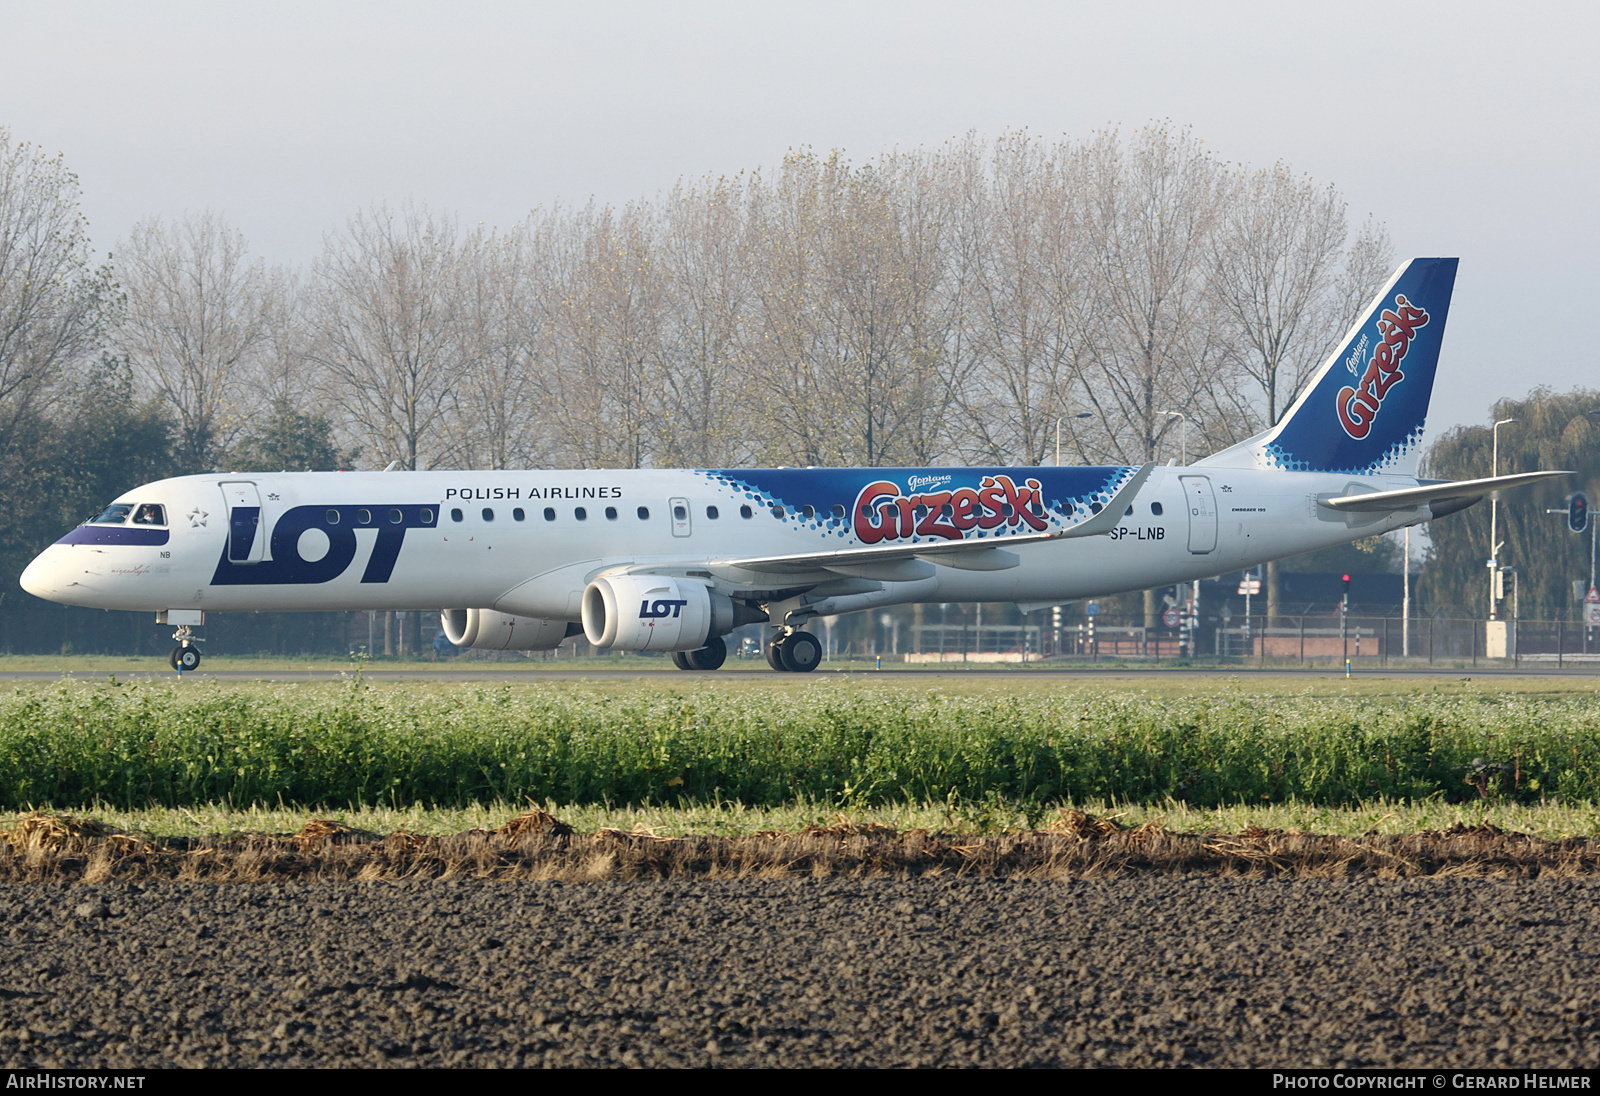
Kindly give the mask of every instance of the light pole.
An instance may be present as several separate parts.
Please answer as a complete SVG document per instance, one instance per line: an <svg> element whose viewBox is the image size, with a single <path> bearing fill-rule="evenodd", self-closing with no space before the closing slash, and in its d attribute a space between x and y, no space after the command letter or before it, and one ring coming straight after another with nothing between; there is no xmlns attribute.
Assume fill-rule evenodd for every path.
<svg viewBox="0 0 1600 1096"><path fill-rule="evenodd" d="M1173 411L1159 411L1155 413L1170 416L1174 416L1180 418L1181 442L1181 453L1180 466L1187 466L1187 419L1184 413Z"/></svg>
<svg viewBox="0 0 1600 1096"><path fill-rule="evenodd" d="M1489 621L1497 620L1497 607L1495 593L1498 550L1500 546L1497 542L1497 518L1498 492L1491 492L1491 528L1489 570ZM1500 426L1518 422L1514 417L1495 422L1492 432L1493 440L1491 478L1497 476L1498 448L1498 430Z"/></svg>
<svg viewBox="0 0 1600 1096"><path fill-rule="evenodd" d="M1093 417L1093 413L1084 412L1068 416L1059 416L1056 422L1056 443L1055 464L1060 467L1061 461L1061 426L1064 419L1068 417L1081 420Z"/></svg>

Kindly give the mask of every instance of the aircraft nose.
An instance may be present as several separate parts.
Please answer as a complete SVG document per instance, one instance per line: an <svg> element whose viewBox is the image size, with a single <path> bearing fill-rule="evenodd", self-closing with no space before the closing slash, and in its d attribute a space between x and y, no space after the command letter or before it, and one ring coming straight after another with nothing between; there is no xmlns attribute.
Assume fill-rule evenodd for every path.
<svg viewBox="0 0 1600 1096"><path fill-rule="evenodd" d="M59 562L51 558L54 553L48 549L33 560L20 575L19 582L23 589L34 596L48 600L56 600L59 587Z"/></svg>

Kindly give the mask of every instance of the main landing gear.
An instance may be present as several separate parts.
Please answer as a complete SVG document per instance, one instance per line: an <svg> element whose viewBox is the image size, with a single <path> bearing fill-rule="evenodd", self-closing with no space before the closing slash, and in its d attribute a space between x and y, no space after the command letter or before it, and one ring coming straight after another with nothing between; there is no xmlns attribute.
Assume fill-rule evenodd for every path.
<svg viewBox="0 0 1600 1096"><path fill-rule="evenodd" d="M196 670L201 662L201 655L198 647L194 645L199 639L193 635L192 628L186 624L177 628L172 637L180 644L172 650L169 660L172 668L180 673Z"/></svg>
<svg viewBox="0 0 1600 1096"><path fill-rule="evenodd" d="M679 669L689 671L709 671L719 669L725 661L727 653L725 641L719 637L712 637L704 648L692 651L678 651L672 653L672 661Z"/></svg>
<svg viewBox="0 0 1600 1096"><path fill-rule="evenodd" d="M822 655L821 643L816 637L806 632L796 630L779 635L766 645L765 652L768 663L774 670L792 672L810 672L820 663Z"/></svg>

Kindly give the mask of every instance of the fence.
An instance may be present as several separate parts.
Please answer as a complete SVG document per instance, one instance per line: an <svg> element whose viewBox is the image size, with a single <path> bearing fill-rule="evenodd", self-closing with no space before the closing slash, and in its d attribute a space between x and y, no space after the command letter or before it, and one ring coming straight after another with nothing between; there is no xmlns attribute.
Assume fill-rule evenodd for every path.
<svg viewBox="0 0 1600 1096"><path fill-rule="evenodd" d="M1490 622L1465 618L1413 617L1409 624L1400 616L1279 615L1205 617L1197 628L1156 628L1083 624L1053 628L1048 625L970 627L930 625L915 629L914 648L906 661L1034 661L1042 659L1160 661L1196 657L1280 665L1330 663L1372 666L1394 664L1455 666L1545 664L1561 667L1600 669L1600 628L1569 621L1530 620Z"/></svg>

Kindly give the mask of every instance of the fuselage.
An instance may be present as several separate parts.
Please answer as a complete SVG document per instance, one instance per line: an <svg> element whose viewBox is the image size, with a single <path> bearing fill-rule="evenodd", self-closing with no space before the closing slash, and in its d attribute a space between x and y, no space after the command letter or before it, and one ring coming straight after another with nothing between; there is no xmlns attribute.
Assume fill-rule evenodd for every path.
<svg viewBox="0 0 1600 1096"><path fill-rule="evenodd" d="M722 561L893 545L967 543L1005 548L1007 537L1072 528L1129 468L1011 468L377 472L200 475L160 481L126 492L100 521L82 524L42 553L21 577L26 590L57 602L110 609L235 611L488 609L554 620L578 621L584 588L597 575L631 568L690 575L754 604L842 581L837 573L819 571L782 578L709 565ZM1116 528L1104 535L1017 544L1015 565L982 571L934 562L931 575L912 582L854 580L856 590L878 585L875 604L915 601L1061 602L1187 581L1427 520L1427 508L1354 520L1317 505L1319 497L1416 485L1415 478L1201 467L1154 468Z"/></svg>

